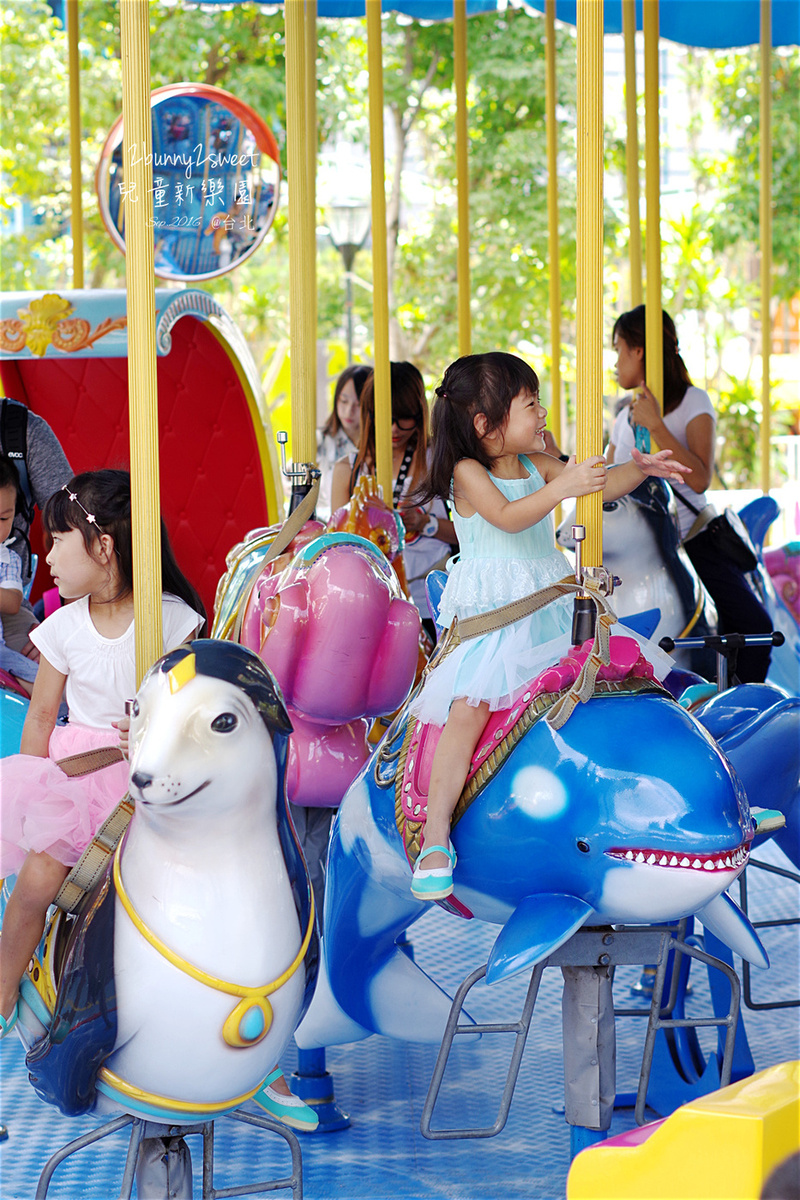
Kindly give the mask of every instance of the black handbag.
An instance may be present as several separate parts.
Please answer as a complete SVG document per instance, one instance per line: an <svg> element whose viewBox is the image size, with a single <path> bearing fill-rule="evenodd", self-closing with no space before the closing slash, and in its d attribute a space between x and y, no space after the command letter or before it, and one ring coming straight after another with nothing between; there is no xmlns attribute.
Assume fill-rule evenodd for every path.
<svg viewBox="0 0 800 1200"><path fill-rule="evenodd" d="M722 514L716 515L701 527L697 534L690 533L684 541L703 539L712 546L718 556L732 563L743 572L753 571L758 565L758 556L745 526L738 514L731 507L726 507ZM699 517L702 511L696 507L675 491L676 498Z"/></svg>

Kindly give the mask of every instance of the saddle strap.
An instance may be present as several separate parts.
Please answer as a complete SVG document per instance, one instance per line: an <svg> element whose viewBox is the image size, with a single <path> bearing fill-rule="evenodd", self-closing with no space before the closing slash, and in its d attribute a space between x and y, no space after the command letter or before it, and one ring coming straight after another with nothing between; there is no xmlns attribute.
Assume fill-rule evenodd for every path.
<svg viewBox="0 0 800 1200"><path fill-rule="evenodd" d="M74 912L99 880L124 833L129 823L134 810L134 801L127 795L102 824L77 863L68 874L54 900L54 904L68 912Z"/></svg>
<svg viewBox="0 0 800 1200"><path fill-rule="evenodd" d="M90 774L123 760L123 755L119 747L108 746L77 753L55 761L57 766L69 777L75 777Z"/></svg>
<svg viewBox="0 0 800 1200"><path fill-rule="evenodd" d="M579 703L587 701L593 694L599 669L610 662L610 628L617 620L606 596L599 590L596 581L589 579L579 585L573 576L566 577L523 598L483 614L460 621L454 620L442 644L441 651L430 661L433 667L460 642L503 628L535 612L558 599L569 594L581 594L589 597L594 604L597 617L592 649L572 687L553 706L545 719L553 729L561 728Z"/></svg>
<svg viewBox="0 0 800 1200"><path fill-rule="evenodd" d="M253 570L242 593L242 600L237 610L235 619L229 634L229 640L238 643L240 640L246 605L253 588L267 564L279 556L284 551L314 513L319 493L320 477L318 476L312 480L311 488L298 507L292 511L284 522L279 532L271 543L266 555Z"/></svg>

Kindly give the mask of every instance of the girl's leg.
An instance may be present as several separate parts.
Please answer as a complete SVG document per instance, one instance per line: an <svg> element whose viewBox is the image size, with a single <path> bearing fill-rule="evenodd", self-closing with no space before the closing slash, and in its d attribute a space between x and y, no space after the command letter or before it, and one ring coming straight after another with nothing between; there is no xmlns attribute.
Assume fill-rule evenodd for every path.
<svg viewBox="0 0 800 1200"><path fill-rule="evenodd" d="M42 935L48 909L70 870L48 854L30 852L20 870L5 911L0 936L0 1014L5 1020L11 1016L18 996L19 984Z"/></svg>
<svg viewBox="0 0 800 1200"><path fill-rule="evenodd" d="M463 699L456 699L451 706L432 764L427 815L422 846L423 851L429 846L449 844L450 819L464 786L474 751L488 718L489 706L485 702L475 706L470 705ZM439 851L425 857L423 871L450 866L449 860Z"/></svg>

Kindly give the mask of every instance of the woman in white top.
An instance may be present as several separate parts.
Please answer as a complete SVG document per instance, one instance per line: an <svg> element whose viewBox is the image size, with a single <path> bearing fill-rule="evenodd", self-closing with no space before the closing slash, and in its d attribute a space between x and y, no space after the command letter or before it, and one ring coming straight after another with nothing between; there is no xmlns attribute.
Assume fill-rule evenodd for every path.
<svg viewBox="0 0 800 1200"><path fill-rule="evenodd" d="M663 415L655 397L646 384L645 333L645 305L641 305L617 317L611 339L617 354L617 378L621 387L634 391L630 404L619 413L614 425L606 456L609 463L628 461L635 443L635 426L647 429L659 448L672 450L674 459L692 469L681 484L674 483L681 539L685 538L707 503L705 493L713 474L716 418L708 393L693 385L681 355L674 323L669 315L663 312ZM717 608L721 633L763 634L772 632L772 622L739 567L720 555L712 538L702 530L684 543L688 555ZM754 647L739 651L736 672L741 682L763 682L769 669L770 647Z"/></svg>
<svg viewBox="0 0 800 1200"><path fill-rule="evenodd" d="M365 383L372 372L372 367L364 364L351 364L340 374L335 385L332 409L324 426L317 433L317 464L321 472L320 487L316 512L319 519L326 522L331 513L331 483L334 466L339 459L355 453L359 444L361 423L360 398Z"/></svg>

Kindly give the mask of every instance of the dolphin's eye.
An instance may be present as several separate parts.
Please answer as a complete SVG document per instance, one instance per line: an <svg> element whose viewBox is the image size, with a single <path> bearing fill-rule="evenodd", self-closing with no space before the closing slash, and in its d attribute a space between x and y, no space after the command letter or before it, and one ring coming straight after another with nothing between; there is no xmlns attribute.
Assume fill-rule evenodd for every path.
<svg viewBox="0 0 800 1200"><path fill-rule="evenodd" d="M214 732L226 733L233 731L238 725L238 717L232 713L226 712L218 716L212 721L211 727Z"/></svg>
<svg viewBox="0 0 800 1200"><path fill-rule="evenodd" d="M138 700L134 699L133 703L131 707L131 714L134 718L138 717L140 710Z"/></svg>
<svg viewBox="0 0 800 1200"><path fill-rule="evenodd" d="M617 510L618 506L618 501L610 501L608 502L604 502L602 507L604 512L612 512Z"/></svg>
<svg viewBox="0 0 800 1200"><path fill-rule="evenodd" d="M579 851L583 853L590 853L590 847L588 842L582 839L578 839L576 844Z"/></svg>

